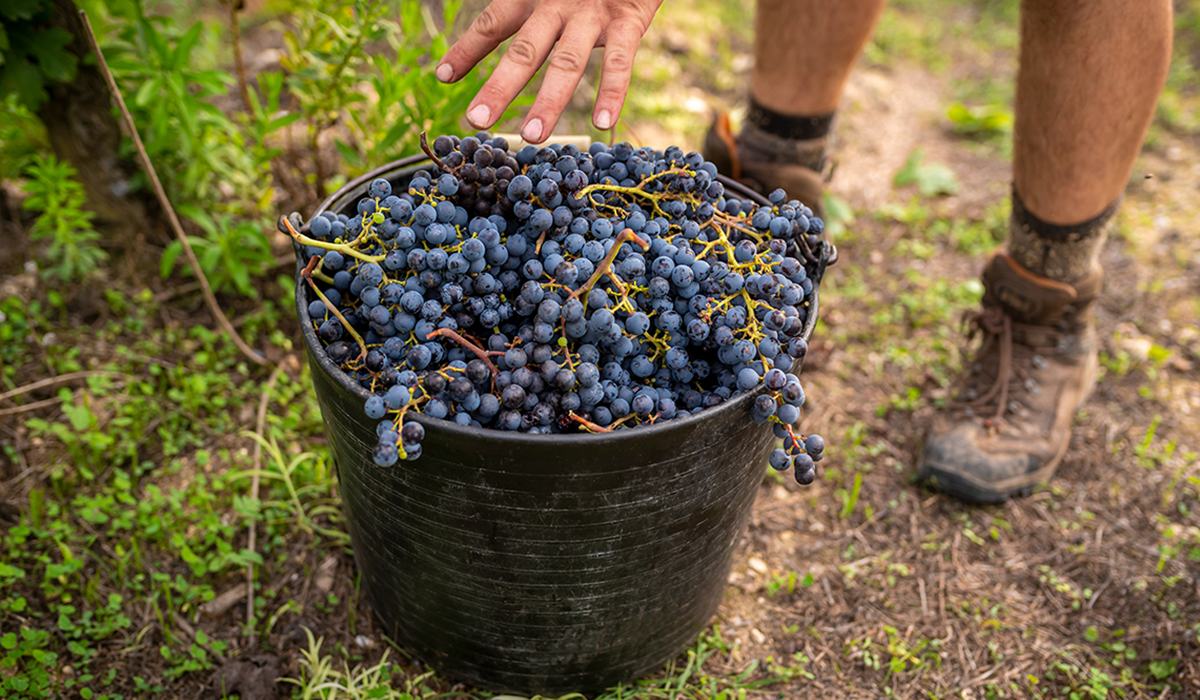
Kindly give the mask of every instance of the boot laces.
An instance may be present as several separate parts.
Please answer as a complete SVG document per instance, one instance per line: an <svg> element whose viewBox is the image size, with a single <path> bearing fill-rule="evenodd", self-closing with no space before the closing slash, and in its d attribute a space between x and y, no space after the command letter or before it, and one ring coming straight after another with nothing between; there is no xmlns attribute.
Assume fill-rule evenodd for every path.
<svg viewBox="0 0 1200 700"><path fill-rule="evenodd" d="M984 420L985 427L997 427L1003 423L1006 410L1016 410L1019 406L1016 401L1009 400L1011 378L1015 375L1022 380L1022 386L1028 393L1035 393L1039 391L1035 380L1024 370L1013 362L1014 350L1014 331L1027 331L1022 337L1031 336L1034 330L1053 343L1061 334L1044 326L1019 323L999 306L986 306L980 310L966 313L964 317L969 342L981 334L982 342L972 362L977 364L986 358L994 346L998 346L998 365L995 379L983 395L964 401L950 401L950 407L971 410L989 405L994 399L997 407L994 414ZM1036 370L1047 367L1042 353L1053 351L1053 346L1041 348L1028 346L1032 353L1031 364Z"/></svg>

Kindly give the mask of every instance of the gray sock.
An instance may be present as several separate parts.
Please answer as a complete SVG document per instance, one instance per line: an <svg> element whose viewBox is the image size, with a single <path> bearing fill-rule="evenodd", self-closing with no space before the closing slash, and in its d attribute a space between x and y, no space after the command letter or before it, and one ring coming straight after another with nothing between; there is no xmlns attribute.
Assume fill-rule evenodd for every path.
<svg viewBox="0 0 1200 700"><path fill-rule="evenodd" d="M1078 224L1065 226L1046 223L1027 210L1014 186L1012 194L1012 214L1010 220L1010 238L1007 246L1009 254L1030 272L1056 281L1070 282L1086 275L1097 265L1100 250L1112 225L1113 217L1120 203L1120 197L1096 217Z"/></svg>
<svg viewBox="0 0 1200 700"><path fill-rule="evenodd" d="M824 169L826 162L826 147L830 136L801 140L786 138L767 132L751 121L746 120L736 138L740 158L744 162L798 164L820 173Z"/></svg>

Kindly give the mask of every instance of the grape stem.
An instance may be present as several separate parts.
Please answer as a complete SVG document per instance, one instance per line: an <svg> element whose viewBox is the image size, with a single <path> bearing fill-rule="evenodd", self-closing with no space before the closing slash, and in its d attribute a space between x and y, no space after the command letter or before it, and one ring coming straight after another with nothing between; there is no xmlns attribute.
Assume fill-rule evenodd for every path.
<svg viewBox="0 0 1200 700"><path fill-rule="evenodd" d="M577 299L591 290L603 275L608 274L617 288L624 294L625 290L624 284L615 276L611 274L611 265L620 251L621 244L632 240L645 250L649 249L650 243L640 237L629 228L625 228L617 237L613 246L598 265L589 280L583 285L569 294L568 298Z"/></svg>
<svg viewBox="0 0 1200 700"><path fill-rule="evenodd" d="M636 414L630 413L626 415L610 424L607 429L610 431L618 427L622 424L634 418Z"/></svg>
<svg viewBox="0 0 1200 700"><path fill-rule="evenodd" d="M425 154L446 174L454 174L454 169L439 158L433 151L429 145L427 138L426 132L423 131L420 135L420 145Z"/></svg>
<svg viewBox="0 0 1200 700"><path fill-rule="evenodd" d="M331 243L317 239L313 239L298 232L286 217L280 217L280 222L284 224L292 238L303 245L336 251L362 261L379 263L385 259L385 255L372 256L363 254L350 245L342 243ZM314 260L320 256L313 256Z"/></svg>
<svg viewBox="0 0 1200 700"><path fill-rule="evenodd" d="M597 424L579 416L572 411L567 414L569 419L581 425L582 427L590 432L597 433L602 433L611 432L611 429Z"/></svg>
<svg viewBox="0 0 1200 700"><path fill-rule="evenodd" d="M797 445L800 451L806 453L805 444L805 440L803 434L798 436L793 430L790 424L784 426L793 444Z"/></svg>
<svg viewBox="0 0 1200 700"><path fill-rule="evenodd" d="M653 174L634 187L625 187L600 183L589 185L581 189L576 196L583 199L595 191L601 191L640 197L648 199L653 203L655 214L665 214L659 207L659 201L669 196L668 192L653 193L646 190L645 186L653 182L670 175L680 175L695 176L695 172L682 167L674 167L659 173ZM586 200L591 203L590 199Z"/></svg>
<svg viewBox="0 0 1200 700"><path fill-rule="evenodd" d="M322 258L313 256L301 273L302 277L307 281L313 291L326 307L342 324L345 330L349 332L360 347L360 354L357 358L359 362L364 361L367 354L366 342L345 318L337 308L320 290L313 279L313 271Z"/></svg>
<svg viewBox="0 0 1200 700"><path fill-rule="evenodd" d="M760 245L763 243L763 237L751 228L745 226L742 222L735 218L732 218L725 214L718 214L713 217L713 220L729 228L735 229L743 233Z"/></svg>
<svg viewBox="0 0 1200 700"><path fill-rule="evenodd" d="M426 335L427 340L436 337L448 337L461 345L486 363L494 378L501 373L489 358L489 353L471 342L456 332L447 328L439 328Z"/></svg>

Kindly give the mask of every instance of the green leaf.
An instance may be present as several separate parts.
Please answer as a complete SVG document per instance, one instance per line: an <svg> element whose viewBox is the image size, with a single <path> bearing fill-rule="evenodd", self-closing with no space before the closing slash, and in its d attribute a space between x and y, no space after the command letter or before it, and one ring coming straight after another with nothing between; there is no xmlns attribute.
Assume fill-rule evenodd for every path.
<svg viewBox="0 0 1200 700"><path fill-rule="evenodd" d="M183 251L180 241L173 241L165 250L162 256L160 264L160 274L163 279L168 278L173 272L176 261Z"/></svg>
<svg viewBox="0 0 1200 700"><path fill-rule="evenodd" d="M32 18L39 8L40 0L5 0L0 6L0 14L11 19L28 19Z"/></svg>
<svg viewBox="0 0 1200 700"><path fill-rule="evenodd" d="M268 134L298 121L303 115L298 112L294 113L286 113L279 117L269 121L265 133Z"/></svg>
<svg viewBox="0 0 1200 700"><path fill-rule="evenodd" d="M15 93L20 101L31 111L36 111L46 99L47 95L44 89L44 80L42 75L32 63L21 57L8 61L0 70L0 96L10 93Z"/></svg>
<svg viewBox="0 0 1200 700"><path fill-rule="evenodd" d="M135 105L139 107L144 107L157 98L161 88L161 82L159 76L153 76L144 82L138 90L134 98Z"/></svg>
<svg viewBox="0 0 1200 700"><path fill-rule="evenodd" d="M200 37L203 24L198 22L182 37L178 41L175 48L171 53L168 63L168 68L174 70L174 69L188 65L188 59L191 51Z"/></svg>
<svg viewBox="0 0 1200 700"><path fill-rule="evenodd" d="M198 256L202 270L207 272L213 270L220 261L221 253L222 252L218 246L210 246Z"/></svg>
<svg viewBox="0 0 1200 700"><path fill-rule="evenodd" d="M349 145L344 142L340 139L335 139L335 146L345 159L349 163L354 166L362 166L362 160L358 153Z"/></svg>
<svg viewBox="0 0 1200 700"><path fill-rule="evenodd" d="M139 28L143 39L158 56L160 65L165 65L169 58L169 51L166 42L162 36L147 18L141 17L139 21Z"/></svg>
<svg viewBox="0 0 1200 700"><path fill-rule="evenodd" d="M1168 660L1156 661L1149 663L1149 670L1154 677L1159 680L1163 680L1175 673L1177 664L1177 659L1170 659Z"/></svg>
<svg viewBox="0 0 1200 700"><path fill-rule="evenodd" d="M992 105L975 108L969 108L960 103L955 103L947 111L947 118L953 123L953 130L957 133L967 135L992 134L1006 134L1011 132L1014 119L1012 113L1007 108L997 105Z"/></svg>
<svg viewBox="0 0 1200 700"><path fill-rule="evenodd" d="M921 194L926 197L954 194L958 190L959 184L952 170L943 164L922 164L923 150L918 147L909 157L902 168L897 172L892 183L897 187L901 187L916 184Z"/></svg>
<svg viewBox="0 0 1200 700"><path fill-rule="evenodd" d="M49 79L62 82L70 82L75 77L77 58L66 49L66 45L72 40L71 34L66 30L58 27L53 27L35 35L34 40L28 43L26 47L30 55L36 58L42 74Z"/></svg>
<svg viewBox="0 0 1200 700"><path fill-rule="evenodd" d="M193 564L201 563L201 560L188 545L184 544L180 550L180 556L186 563Z"/></svg>

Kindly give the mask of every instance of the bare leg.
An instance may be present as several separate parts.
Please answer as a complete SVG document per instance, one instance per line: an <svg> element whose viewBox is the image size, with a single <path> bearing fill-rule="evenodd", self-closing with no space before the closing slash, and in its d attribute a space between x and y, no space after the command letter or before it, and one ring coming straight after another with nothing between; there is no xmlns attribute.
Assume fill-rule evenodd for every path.
<svg viewBox="0 0 1200 700"><path fill-rule="evenodd" d="M1072 225L1097 216L1121 195L1141 147L1167 74L1172 42L1172 0L1023 0L1021 4L1021 45L1017 86L1014 149L1014 186L1031 213L1049 224Z"/></svg>
<svg viewBox="0 0 1200 700"><path fill-rule="evenodd" d="M885 0L758 0L756 19L755 64L750 92L757 103L770 110L793 115L817 115L830 113L836 109L847 80L885 5Z"/></svg>
<svg viewBox="0 0 1200 700"><path fill-rule="evenodd" d="M1007 254L996 254L985 264L983 309L974 322L987 340L959 382L958 403L948 403L930 428L917 474L919 481L934 481L951 495L971 501L996 502L1027 492L1053 475L1068 447L1073 416L1096 384L1099 368L1093 312L1104 281L1098 253L1152 117L1168 69L1172 32L1172 0L1022 0L1022 38L1018 79L1014 165L1014 197Z"/></svg>

